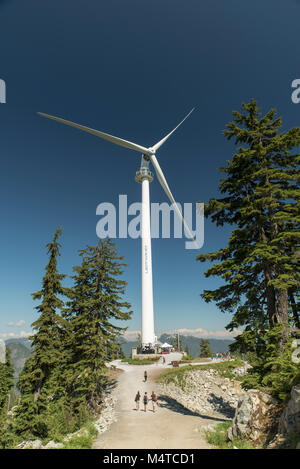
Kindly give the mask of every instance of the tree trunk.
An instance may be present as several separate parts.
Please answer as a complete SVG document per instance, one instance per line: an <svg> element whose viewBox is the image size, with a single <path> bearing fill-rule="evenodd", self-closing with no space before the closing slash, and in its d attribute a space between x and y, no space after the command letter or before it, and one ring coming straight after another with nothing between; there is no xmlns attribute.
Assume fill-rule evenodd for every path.
<svg viewBox="0 0 300 469"><path fill-rule="evenodd" d="M271 281L272 277L269 268L265 269L265 281L267 285L266 288L267 308L268 319L269 321L270 327L274 327L273 326L276 321L276 308L275 291L273 286L272 285L268 285L268 282Z"/></svg>
<svg viewBox="0 0 300 469"><path fill-rule="evenodd" d="M293 318L295 325L299 330L300 328L300 320L299 315L297 310L297 306L295 301L294 296L292 291L289 291L289 298L292 310Z"/></svg>
<svg viewBox="0 0 300 469"><path fill-rule="evenodd" d="M276 322L280 323L284 323L288 324L289 323L288 302L288 294L287 290L278 290L278 292L276 302Z"/></svg>

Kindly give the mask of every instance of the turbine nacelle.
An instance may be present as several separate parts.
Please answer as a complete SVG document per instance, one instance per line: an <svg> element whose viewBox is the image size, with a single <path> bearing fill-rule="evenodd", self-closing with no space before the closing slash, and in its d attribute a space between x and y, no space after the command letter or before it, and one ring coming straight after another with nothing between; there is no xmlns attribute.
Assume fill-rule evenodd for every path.
<svg viewBox="0 0 300 469"><path fill-rule="evenodd" d="M185 221L168 185L165 177L156 157L156 152L176 130L189 116L193 112L194 107L175 128L161 140L151 147L147 148L143 146L97 130L54 116L42 113L37 113L42 116L65 124L74 127L102 138L123 147L142 153L142 160L141 167L145 167L148 168L150 160L154 168L157 178L167 196L173 205L176 212L184 225L186 233L193 241L194 237Z"/></svg>

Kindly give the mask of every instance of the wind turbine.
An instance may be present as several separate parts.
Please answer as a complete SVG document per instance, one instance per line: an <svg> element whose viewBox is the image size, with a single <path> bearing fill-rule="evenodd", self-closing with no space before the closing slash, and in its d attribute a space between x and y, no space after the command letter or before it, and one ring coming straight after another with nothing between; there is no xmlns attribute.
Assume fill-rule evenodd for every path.
<svg viewBox="0 0 300 469"><path fill-rule="evenodd" d="M150 206L149 185L153 180L153 175L149 168L149 163L151 162L155 170L157 178L171 203L173 204L174 209L184 225L186 234L192 239L194 238L172 194L165 177L156 157L156 152L188 117L193 112L194 107L175 128L162 139L152 146L148 148L94 129L79 124L54 116L39 112L37 113L42 116L76 128L92 134L116 144L138 152L142 153L141 165L140 169L136 172L135 180L142 185L142 241L141 245L142 283L142 350L153 349L156 341L154 330L153 295L152 276L151 236L150 221Z"/></svg>

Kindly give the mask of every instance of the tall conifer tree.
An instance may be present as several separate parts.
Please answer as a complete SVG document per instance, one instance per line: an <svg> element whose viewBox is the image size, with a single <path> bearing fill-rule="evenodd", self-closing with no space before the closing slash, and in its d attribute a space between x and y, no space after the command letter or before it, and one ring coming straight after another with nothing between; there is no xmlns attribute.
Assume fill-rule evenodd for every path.
<svg viewBox="0 0 300 469"><path fill-rule="evenodd" d="M205 213L218 227L227 223L234 226L227 246L218 251L198 256L198 260L203 262L207 260L215 262L206 272L206 277L219 276L225 283L215 290L205 290L202 295L207 302L215 301L222 311L233 313L233 319L227 327L231 329L240 326L246 326L245 332L239 339L240 345L244 339L253 345L253 333L259 346L261 333L277 324L299 324L299 310L294 303L299 293L300 271L297 255L300 238L300 225L299 154L295 149L300 143L300 128L293 128L286 132L280 132L282 120L276 117L276 111L272 109L262 117L255 100L243 105L241 112L233 111L234 120L225 127L224 135L229 139L235 139L235 143L238 147L231 161L227 161L227 167L220 169L226 176L220 183L221 199L211 199L205 208ZM288 327L282 327L282 344L284 342Z"/></svg>
<svg viewBox="0 0 300 469"><path fill-rule="evenodd" d="M14 384L14 369L11 361L10 352L8 348L6 348L6 359L5 363L0 363L0 415L7 407L7 403L9 394Z"/></svg>
<svg viewBox="0 0 300 469"><path fill-rule="evenodd" d="M18 408L16 420L16 428L20 433L27 432L43 436L43 432L47 433L44 422L43 413L47 410L50 401L58 391L60 381L59 376L64 363L63 346L65 331L63 318L58 314L65 304L58 296L63 295L65 291L61 283L65 276L57 271L57 259L60 254L60 246L58 239L62 232L61 229L57 229L52 242L47 244L49 259L43 279L41 290L32 294L34 300L42 300L36 308L39 314L38 318L32 325L35 334L31 338L33 351L32 356L28 359L20 376L18 386L22 393L21 404Z"/></svg>
<svg viewBox="0 0 300 469"><path fill-rule="evenodd" d="M114 243L110 240L101 241L97 247L88 246L85 250L79 251L82 261L81 265L74 267L74 287L68 290L69 303L68 301L64 316L70 322L71 330L71 338L69 346L70 354L70 363L67 380L70 391L74 398L74 402L78 407L82 404L87 404L92 411L96 411L101 398L104 382L105 362L113 358L120 348L119 336L125 329L112 323L113 320L121 321L129 319L131 314L128 310L131 306L121 298L125 292L126 282L119 279L125 264L120 262L123 258L117 255Z"/></svg>
<svg viewBox="0 0 300 469"><path fill-rule="evenodd" d="M7 414L9 406L9 396L14 384L14 368L11 360L9 348L6 348L6 363L0 363L0 450L10 446L11 440L7 431L9 426L8 421Z"/></svg>

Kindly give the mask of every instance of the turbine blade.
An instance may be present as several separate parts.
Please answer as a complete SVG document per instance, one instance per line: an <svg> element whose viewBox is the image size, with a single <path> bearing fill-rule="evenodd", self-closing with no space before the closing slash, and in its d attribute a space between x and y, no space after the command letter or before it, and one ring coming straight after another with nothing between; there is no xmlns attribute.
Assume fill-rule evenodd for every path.
<svg viewBox="0 0 300 469"><path fill-rule="evenodd" d="M126 140L111 135L76 123L54 116L39 112L37 113L42 116L62 123L79 129L92 134L116 144L127 148L133 150L144 153L150 156L153 152L148 149L144 147Z"/></svg>
<svg viewBox="0 0 300 469"><path fill-rule="evenodd" d="M196 108L193 108L184 118L174 129L161 140L155 144L152 148L154 151L155 153L160 147L177 129L190 115L194 110Z"/></svg>
<svg viewBox="0 0 300 469"><path fill-rule="evenodd" d="M194 241L194 237L191 232L189 227L184 219L180 210L171 192L161 168L157 160L155 155L151 155L150 157L158 179L164 191L171 202L172 203L177 214L181 220L185 228L186 234Z"/></svg>

